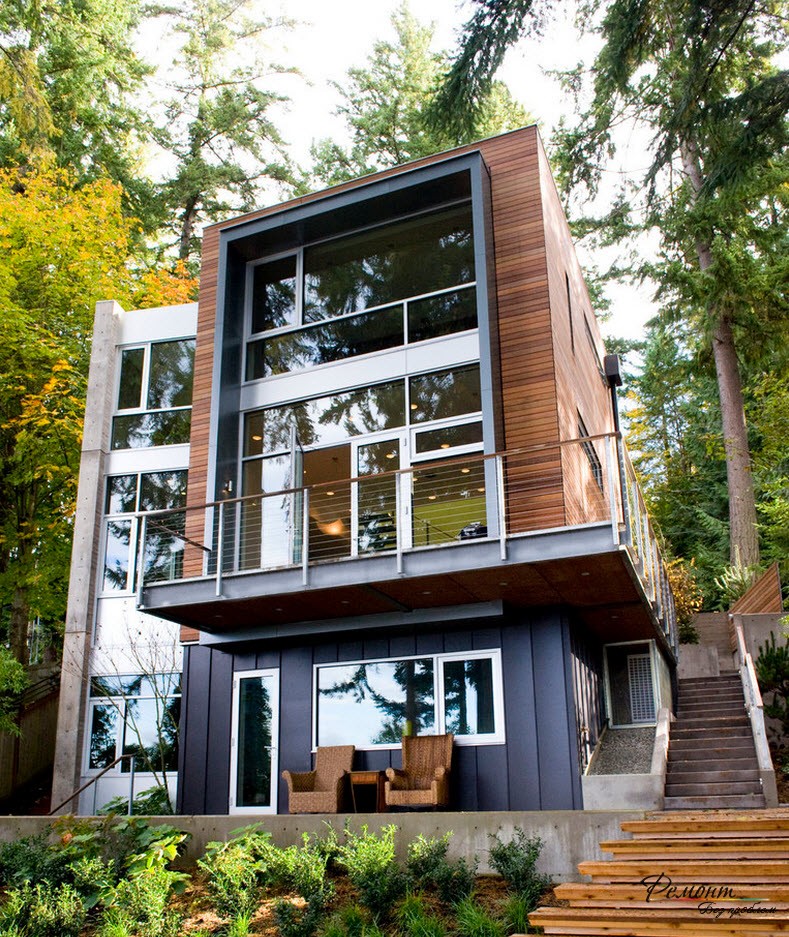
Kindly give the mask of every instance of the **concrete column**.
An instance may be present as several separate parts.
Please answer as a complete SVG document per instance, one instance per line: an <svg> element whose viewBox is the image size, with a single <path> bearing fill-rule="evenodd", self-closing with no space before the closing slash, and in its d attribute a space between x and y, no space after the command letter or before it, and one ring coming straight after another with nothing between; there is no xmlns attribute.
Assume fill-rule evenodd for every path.
<svg viewBox="0 0 789 937"><path fill-rule="evenodd" d="M104 463L109 448L112 416L115 406L115 381L116 349L124 309L114 301L97 302L94 324L76 508L65 632L56 747L53 775L52 805L56 806L76 789L80 783L91 648L95 614L95 599L101 518L103 513ZM59 811L66 813L77 812L76 798Z"/></svg>

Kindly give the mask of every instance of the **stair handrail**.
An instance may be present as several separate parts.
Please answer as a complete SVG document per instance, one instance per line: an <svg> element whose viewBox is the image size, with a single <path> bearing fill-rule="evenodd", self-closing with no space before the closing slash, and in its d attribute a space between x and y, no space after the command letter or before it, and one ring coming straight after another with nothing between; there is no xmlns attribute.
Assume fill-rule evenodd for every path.
<svg viewBox="0 0 789 937"><path fill-rule="evenodd" d="M117 757L97 774L93 776L86 782L73 791L67 798L49 811L48 816L53 816L62 808L85 790L93 785L107 773L121 762L125 760L130 760L128 807L128 814L132 815L133 792L135 773L135 754L131 753L126 753Z"/></svg>
<svg viewBox="0 0 789 937"><path fill-rule="evenodd" d="M763 707L763 701L759 687L752 656L747 649L742 624L739 616L729 615L736 638L740 677L742 682L746 705L746 710L749 716L763 792L768 807L777 806L778 802L774 768L767 738Z"/></svg>

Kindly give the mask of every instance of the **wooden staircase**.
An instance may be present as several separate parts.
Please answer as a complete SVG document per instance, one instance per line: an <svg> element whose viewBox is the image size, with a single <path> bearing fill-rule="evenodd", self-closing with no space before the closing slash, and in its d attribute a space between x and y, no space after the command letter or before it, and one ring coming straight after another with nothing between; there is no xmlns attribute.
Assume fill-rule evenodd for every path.
<svg viewBox="0 0 789 937"><path fill-rule="evenodd" d="M677 721L671 726L666 781L664 809L751 809L765 806L750 721L745 710L741 680L738 674L723 674L718 677L696 678L679 681Z"/></svg>
<svg viewBox="0 0 789 937"><path fill-rule="evenodd" d="M645 820L622 823L622 829L633 838L601 843L601 849L615 857L610 861L581 862L578 871L591 877L591 882L556 885L554 894L564 905L539 908L528 917L531 925L543 928L546 935L608 935L614 937L671 937L678 935L749 937L789 933L789 811L756 810L751 812L716 811L657 814Z"/></svg>

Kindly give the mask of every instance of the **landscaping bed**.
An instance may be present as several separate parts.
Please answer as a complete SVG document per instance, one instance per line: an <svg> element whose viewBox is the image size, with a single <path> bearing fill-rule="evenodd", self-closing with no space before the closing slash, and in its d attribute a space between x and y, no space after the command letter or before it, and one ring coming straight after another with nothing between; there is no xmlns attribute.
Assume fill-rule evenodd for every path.
<svg viewBox="0 0 789 937"><path fill-rule="evenodd" d="M324 836L304 836L300 843L279 849L256 825L235 831L227 842L211 843L193 868L179 868L179 852L188 836L172 827L150 826L143 818L110 816L102 820L58 819L50 833L0 845L0 937L244 937L249 934L270 937L503 937L528 930L527 914L550 888L550 882L535 870L541 843L517 828L509 842L492 836L487 862L499 875L477 876L475 862L447 857L451 833L437 839L419 836L408 845L408 860L402 865L395 860L395 825L387 826L378 833L345 831L339 835L329 828Z"/></svg>

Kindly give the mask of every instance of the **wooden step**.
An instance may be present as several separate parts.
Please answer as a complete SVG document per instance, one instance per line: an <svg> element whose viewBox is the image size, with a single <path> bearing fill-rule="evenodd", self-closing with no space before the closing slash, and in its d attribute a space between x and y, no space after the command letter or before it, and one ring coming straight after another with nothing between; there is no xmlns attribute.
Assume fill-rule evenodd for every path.
<svg viewBox="0 0 789 937"><path fill-rule="evenodd" d="M641 859L609 861L596 860L581 862L578 867L580 873L591 876L594 882L616 882L636 884L648 877L661 873L667 875L674 884L697 883L733 885L745 883L764 884L775 883L789 885L789 862L781 860L748 859L738 860L724 859L694 860L668 859L656 871L654 860Z"/></svg>
<svg viewBox="0 0 789 937"><path fill-rule="evenodd" d="M711 704L722 702L737 702L744 703L744 698L742 687L733 688L729 689L716 689L715 691L707 692L702 690L688 691L683 691L679 696L679 705Z"/></svg>
<svg viewBox="0 0 789 937"><path fill-rule="evenodd" d="M664 799L664 809L668 811L673 810L708 810L731 809L761 809L767 805L763 794L752 794L715 795L707 796L667 795Z"/></svg>
<svg viewBox="0 0 789 937"><path fill-rule="evenodd" d="M676 729L691 729L695 728L708 729L723 728L728 729L737 726L750 726L750 721L748 716L743 713L742 715L722 717L685 717L678 719L672 728L672 732Z"/></svg>
<svg viewBox="0 0 789 937"><path fill-rule="evenodd" d="M713 813L705 812L701 813L689 811L682 814L654 814L643 820L624 821L621 825L622 830L637 836L644 836L651 838L661 835L673 836L680 835L684 838L692 835L704 837L719 836L742 836L789 835L789 810L761 810L744 812L738 811L721 811Z"/></svg>
<svg viewBox="0 0 789 937"><path fill-rule="evenodd" d="M600 847L603 851L612 853L615 858L689 858L695 860L731 858L775 858L789 861L789 836L785 837L741 837L701 842L697 839L649 839L643 838L624 840L605 841L600 843Z"/></svg>
<svg viewBox="0 0 789 937"><path fill-rule="evenodd" d="M592 910L585 908L541 907L529 915L529 923L543 928L546 934L596 935L601 934L617 937L630 937L635 934L645 937L674 937L678 934L742 937L753 937L757 935L786 933L789 929L789 913L777 910L771 913L765 908L763 914L738 915L733 911L717 916L713 913L704 914L697 909L630 909L603 908Z"/></svg>
<svg viewBox="0 0 789 937"><path fill-rule="evenodd" d="M644 884L563 883L553 887L555 897L575 907L676 907L678 902L709 900L724 906L738 906L746 901L764 902L783 910L789 909L789 885L772 884L768 885L751 883L735 886L713 886L709 889L688 886L689 891L683 892L683 886L675 886L666 879L655 883L650 892Z"/></svg>

